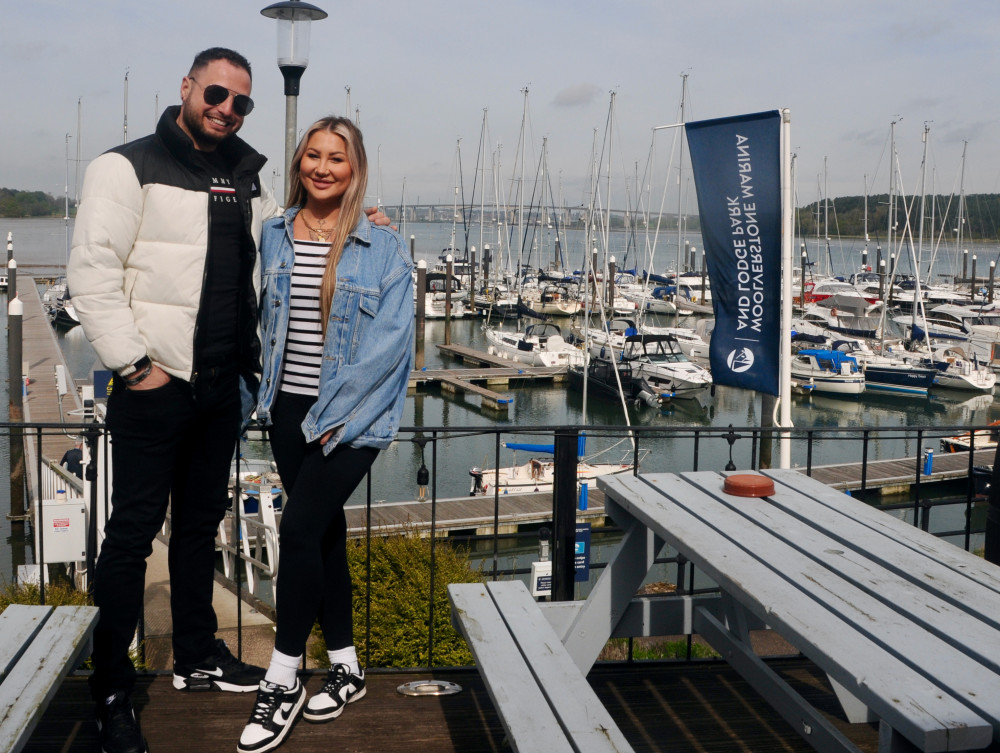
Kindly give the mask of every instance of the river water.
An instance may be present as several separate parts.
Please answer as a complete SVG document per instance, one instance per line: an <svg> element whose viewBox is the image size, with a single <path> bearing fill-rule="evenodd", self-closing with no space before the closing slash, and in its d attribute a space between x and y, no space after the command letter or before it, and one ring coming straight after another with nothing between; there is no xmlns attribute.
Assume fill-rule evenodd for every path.
<svg viewBox="0 0 1000 753"><path fill-rule="evenodd" d="M423 452L411 441L399 441L380 455L372 474L373 500L411 500L417 497L416 473L423 460L434 473L438 498L466 495L470 485L469 468L494 466L495 446L493 436L448 436L447 429L462 427L517 429L585 424L591 427L586 454L604 450L595 462L615 462L631 456L632 446L626 441L601 436L600 427L620 427L627 423L622 405L591 396L584 417L582 396L563 385L542 384L497 388L514 399L507 414L484 413L477 398L442 396L436 388L408 397L401 426L445 428L436 446L428 444ZM857 400L817 396L793 399L792 418L796 427L852 427L955 426L987 424L1000 418L1000 408L991 396L945 395L900 398L867 392ZM719 387L698 401L676 401L666 413L628 405L628 424L660 428L669 435L640 439L640 449L647 451L640 467L648 471L682 471L694 468L693 442L684 427L753 427L761 425L761 400L754 393L736 388ZM66 257L67 223L60 219L28 220L0 219L0 241L13 234L15 258L22 273L48 276L62 274ZM399 229L413 242L417 257L433 265L442 249L451 246L451 223L409 223ZM98 363L80 327L57 335L70 369L78 383L89 380ZM814 464L860 461L860 445L829 438L813 447ZM464 366L441 355L435 344L445 342L445 322L436 320L426 322L424 364L428 368ZM0 505L0 578L11 579L11 527L5 516L9 509L9 488L3 484ZM481 319L468 318L451 322L450 342L486 350ZM722 469L731 457L729 443L715 437L699 444L698 469ZM921 453L912 440L876 440L870 448L870 460ZM555 230L536 228L531 265L543 266L554 258ZM560 237L569 269L582 267L583 231L573 228ZM632 267L636 239L621 231L610 233L609 246L617 258ZM655 269L673 267L678 254L677 235L661 235L657 245ZM935 269L952 273L961 271L960 253L952 249L940 253ZM751 443L746 438L733 445L732 458L738 468L750 467ZM270 458L270 451L265 442L249 441L241 449L246 458ZM983 268L998 255L996 245L971 246ZM9 479L8 438L0 435L0 468ZM841 244L840 256L860 259L861 241ZM499 246L494 229L484 229L482 238L495 250ZM805 447L794 448L793 465L805 465ZM480 247L480 229L473 227L467 243ZM7 379L3 383L2 420L7 420ZM502 449L501 465L515 461L513 452ZM7 375L6 341L0 349L0 362ZM700 252L700 238L693 234L686 240ZM464 245L461 225L456 226L457 247ZM518 452L515 462L526 463L528 456ZM504 436L517 441L541 441L532 438ZM364 484L353 501L363 501ZM409 440L413 435L405 431L400 437Z"/></svg>

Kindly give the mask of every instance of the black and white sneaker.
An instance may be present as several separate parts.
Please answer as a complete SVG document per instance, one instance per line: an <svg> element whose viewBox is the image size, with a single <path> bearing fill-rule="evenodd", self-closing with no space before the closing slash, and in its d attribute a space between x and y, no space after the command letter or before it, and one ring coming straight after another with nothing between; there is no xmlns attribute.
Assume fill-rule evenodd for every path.
<svg viewBox="0 0 1000 753"><path fill-rule="evenodd" d="M260 682L254 708L249 720L242 733L237 748L239 753L264 753L278 747L289 733L305 702L305 691L301 682L296 678L295 687L289 688L264 681Z"/></svg>
<svg viewBox="0 0 1000 753"><path fill-rule="evenodd" d="M120 691L111 695L103 702L98 702L96 709L96 719L99 732L99 740L103 753L147 753L147 746L127 693Z"/></svg>
<svg viewBox="0 0 1000 753"><path fill-rule="evenodd" d="M232 692L251 692L257 690L266 673L265 669L239 661L230 651L223 640L217 638L215 654L201 662L185 665L174 662L173 686L178 690L195 691L207 691L216 690Z"/></svg>
<svg viewBox="0 0 1000 753"><path fill-rule="evenodd" d="M310 697L303 715L305 719L311 722L322 722L334 719L341 715L346 705L363 698L366 692L364 670L358 675L351 673L347 664L336 664L328 672L326 680L318 693Z"/></svg>

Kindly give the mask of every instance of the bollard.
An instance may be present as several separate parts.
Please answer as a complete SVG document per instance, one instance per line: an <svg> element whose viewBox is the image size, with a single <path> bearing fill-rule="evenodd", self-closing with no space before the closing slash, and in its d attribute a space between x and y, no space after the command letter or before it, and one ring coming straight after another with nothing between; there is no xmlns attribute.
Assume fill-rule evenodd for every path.
<svg viewBox="0 0 1000 753"><path fill-rule="evenodd" d="M930 476L933 472L933 448L925 448L924 455L924 463L923 472L925 476Z"/></svg>
<svg viewBox="0 0 1000 753"><path fill-rule="evenodd" d="M15 427L23 422L23 386L22 389L9 388L9 419L12 425L10 440L10 519L15 530L23 531L25 516L25 469L23 431ZM23 303L16 297L8 302L8 349L9 385L23 385L22 364L22 335Z"/></svg>
<svg viewBox="0 0 1000 753"><path fill-rule="evenodd" d="M581 485L579 497L579 503L578 508L580 511L584 511L588 510L588 483L584 482Z"/></svg>

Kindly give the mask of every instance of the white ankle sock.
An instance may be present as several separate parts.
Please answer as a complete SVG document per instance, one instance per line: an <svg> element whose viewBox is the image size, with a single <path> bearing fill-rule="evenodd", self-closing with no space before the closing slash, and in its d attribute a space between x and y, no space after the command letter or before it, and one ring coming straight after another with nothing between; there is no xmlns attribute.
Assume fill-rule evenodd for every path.
<svg viewBox="0 0 1000 753"><path fill-rule="evenodd" d="M355 646L352 645L341 649L328 651L328 655L331 666L338 664L346 664L354 675L360 675L360 668Z"/></svg>
<svg viewBox="0 0 1000 753"><path fill-rule="evenodd" d="M277 684L287 688L295 687L297 671L302 662L302 655L296 656L285 655L274 648L268 669L265 676L265 681Z"/></svg>

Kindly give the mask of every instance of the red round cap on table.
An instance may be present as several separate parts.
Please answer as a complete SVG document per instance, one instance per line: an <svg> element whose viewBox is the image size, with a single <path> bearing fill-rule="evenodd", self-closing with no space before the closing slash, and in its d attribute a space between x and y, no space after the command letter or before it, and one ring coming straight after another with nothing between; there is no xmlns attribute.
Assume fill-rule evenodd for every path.
<svg viewBox="0 0 1000 753"><path fill-rule="evenodd" d="M773 480L760 474L736 474L725 477L724 492L733 496L750 497L766 497L775 494L775 488Z"/></svg>

